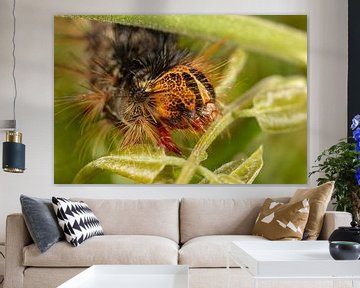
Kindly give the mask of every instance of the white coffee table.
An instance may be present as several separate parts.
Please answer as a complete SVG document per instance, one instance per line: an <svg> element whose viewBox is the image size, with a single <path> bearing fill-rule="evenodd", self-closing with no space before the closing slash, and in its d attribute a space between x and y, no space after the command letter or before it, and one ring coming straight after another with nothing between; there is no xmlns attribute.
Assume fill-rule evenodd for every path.
<svg viewBox="0 0 360 288"><path fill-rule="evenodd" d="M360 287L360 260L355 260L337 261L332 258L329 252L329 245L328 241L265 241L263 242L245 241L232 242L229 255L240 267L247 271L252 280L253 287L258 287L260 280L332 280L333 285L340 280L349 280L351 284L350 287Z"/></svg>
<svg viewBox="0 0 360 288"><path fill-rule="evenodd" d="M188 266L182 265L94 265L57 287L60 288L125 288L189 288Z"/></svg>

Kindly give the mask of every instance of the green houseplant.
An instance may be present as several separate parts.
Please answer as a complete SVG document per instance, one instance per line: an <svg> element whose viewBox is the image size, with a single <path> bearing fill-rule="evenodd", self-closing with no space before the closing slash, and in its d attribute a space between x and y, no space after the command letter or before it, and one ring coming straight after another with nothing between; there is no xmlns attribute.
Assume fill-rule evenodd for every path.
<svg viewBox="0 0 360 288"><path fill-rule="evenodd" d="M330 181L335 181L334 192L332 196L333 202L337 211L347 211L352 213L353 219L359 223L360 217L360 135L360 115L356 115L353 119L351 127L353 131L353 137L349 137L349 139L341 139L338 143L323 151L316 159L317 165L313 166L314 169L309 176L316 173L320 174L317 180L318 185Z"/></svg>

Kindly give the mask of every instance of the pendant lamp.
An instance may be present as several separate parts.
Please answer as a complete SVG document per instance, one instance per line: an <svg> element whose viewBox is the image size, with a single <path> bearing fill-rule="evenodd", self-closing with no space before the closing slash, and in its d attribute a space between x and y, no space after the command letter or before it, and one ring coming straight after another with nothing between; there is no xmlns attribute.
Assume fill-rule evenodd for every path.
<svg viewBox="0 0 360 288"><path fill-rule="evenodd" d="M16 76L15 78L16 64L15 50L16 46L15 44L16 26L16 17L15 12L16 4L16 0L13 0L12 14L13 18L12 52L13 64L12 75L14 87L13 110L13 120L0 120L0 130L6 131L6 138L4 143L3 141L3 150L2 167L5 172L16 173L23 173L25 169L25 146L22 142L22 134L17 130L16 119L16 109L17 89Z"/></svg>

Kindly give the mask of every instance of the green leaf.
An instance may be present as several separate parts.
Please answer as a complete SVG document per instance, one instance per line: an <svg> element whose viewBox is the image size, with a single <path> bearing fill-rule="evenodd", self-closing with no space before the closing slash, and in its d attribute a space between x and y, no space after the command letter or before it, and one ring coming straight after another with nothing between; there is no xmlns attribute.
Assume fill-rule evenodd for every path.
<svg viewBox="0 0 360 288"><path fill-rule="evenodd" d="M244 161L243 159L239 160L231 161L222 165L222 166L215 170L214 173L218 176L219 182L215 183L218 184L221 182L225 184L244 184L246 183L242 183L239 179L237 179L230 175L233 171L237 169ZM205 178L198 184L208 184L209 180ZM215 184L213 181L211 184ZM230 177L225 177L225 176L229 176Z"/></svg>
<svg viewBox="0 0 360 288"><path fill-rule="evenodd" d="M344 139L336 144L326 149L317 157L316 161L321 163L312 167L316 169L309 173L309 176L319 172L317 183L322 184L331 181L335 181L333 194L332 197L336 210L344 210L352 213L355 218L358 212L352 196L353 193L360 195L360 188L355 177L355 172L360 168L360 161L358 157L359 153L355 148L355 143L349 142Z"/></svg>
<svg viewBox="0 0 360 288"><path fill-rule="evenodd" d="M237 177L230 175L223 174L219 174L217 180L218 181L210 181L210 184L244 184L244 183L240 181Z"/></svg>
<svg viewBox="0 0 360 288"><path fill-rule="evenodd" d="M104 171L108 171L128 178L140 183L148 184L153 182L157 175L162 171L165 166L164 158L167 158L163 150L164 149L153 149L147 146L138 145L122 151L118 153L96 159L82 168L76 176L73 182L78 184L86 182L98 174Z"/></svg>
<svg viewBox="0 0 360 288"><path fill-rule="evenodd" d="M306 79L302 77L294 76L295 77L283 78L281 82L268 86L257 93L253 100L253 108L246 110L240 111L239 114L247 117L255 116L262 130L269 133L286 133L302 129L306 126L307 118L307 88Z"/></svg>
<svg viewBox="0 0 360 288"><path fill-rule="evenodd" d="M231 172L230 176L236 177L241 182L245 184L251 184L255 179L261 170L263 166L263 148L261 145L251 156L244 161L241 165Z"/></svg>
<svg viewBox="0 0 360 288"><path fill-rule="evenodd" d="M160 181L164 183L170 183L171 178L169 179L165 179L170 171L166 171L165 166L174 166L183 167L187 161L182 158L166 155L163 149L156 149L151 146L141 145L135 145L135 146L113 154L99 158L91 162L81 169L75 177L72 183L81 184L86 183L99 174L106 171L128 178L138 183L148 184ZM198 165L194 170L211 182L217 183L221 183L217 175L208 169L200 165ZM199 154L200 159L205 160L207 156L206 152ZM165 171L164 175L159 175L164 169Z"/></svg>
<svg viewBox="0 0 360 288"><path fill-rule="evenodd" d="M210 40L223 39L231 40L236 43L242 48L246 50L271 56L303 66L307 66L307 38L306 33L288 26L252 16L224 15L123 15L76 15L70 17L80 17L86 19L117 23L149 28L162 31L186 35L191 37Z"/></svg>
<svg viewBox="0 0 360 288"><path fill-rule="evenodd" d="M216 174L224 174L229 175L241 165L244 161L244 159L240 159L242 160L237 160L231 161L229 162L224 164L218 168L213 172Z"/></svg>
<svg viewBox="0 0 360 288"><path fill-rule="evenodd" d="M226 163L213 172L218 175L218 182L210 182L212 184L251 184L255 179L261 170L263 166L263 149L261 145L250 157L245 160L237 160ZM200 184L209 183L205 178Z"/></svg>

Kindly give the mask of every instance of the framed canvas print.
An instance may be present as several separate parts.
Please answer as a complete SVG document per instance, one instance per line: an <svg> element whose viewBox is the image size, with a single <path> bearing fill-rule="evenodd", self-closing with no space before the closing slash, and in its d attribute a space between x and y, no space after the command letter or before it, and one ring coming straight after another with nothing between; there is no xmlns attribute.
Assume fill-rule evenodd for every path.
<svg viewBox="0 0 360 288"><path fill-rule="evenodd" d="M307 15L63 15L54 18L54 62L55 67L54 116L54 184L305 184L307 180Z"/></svg>

